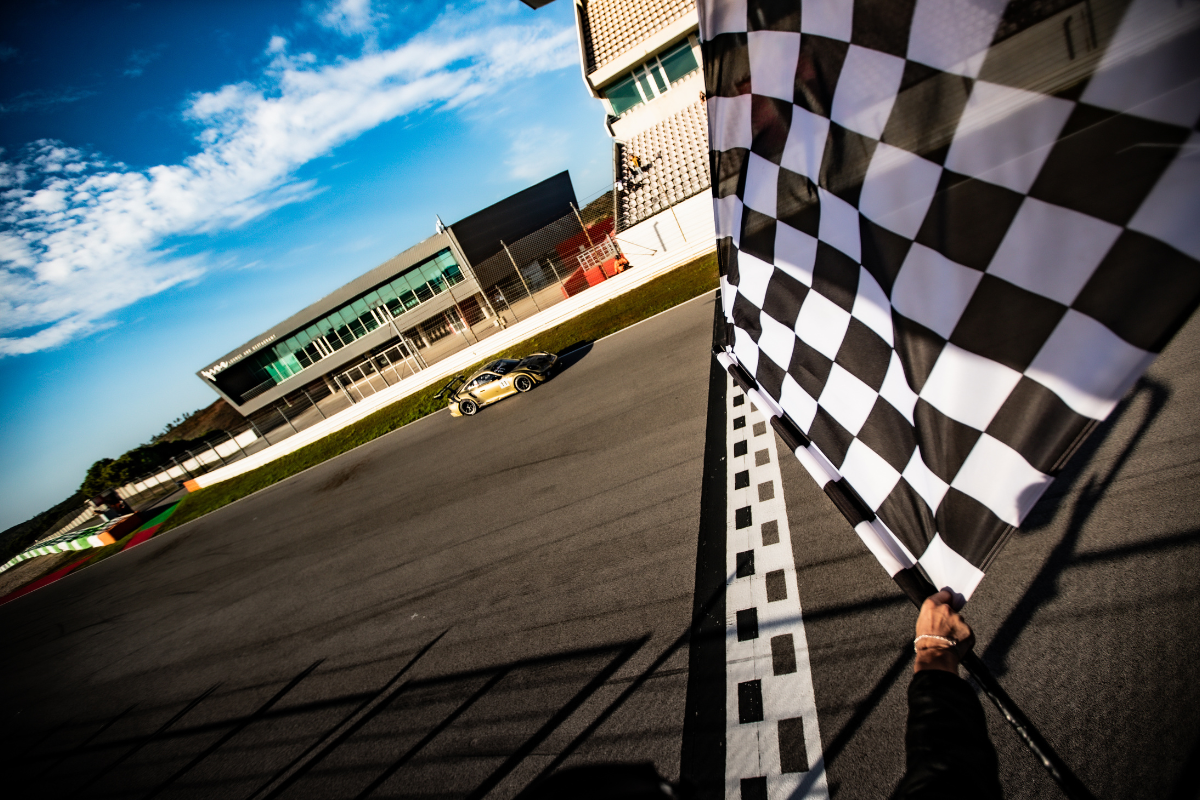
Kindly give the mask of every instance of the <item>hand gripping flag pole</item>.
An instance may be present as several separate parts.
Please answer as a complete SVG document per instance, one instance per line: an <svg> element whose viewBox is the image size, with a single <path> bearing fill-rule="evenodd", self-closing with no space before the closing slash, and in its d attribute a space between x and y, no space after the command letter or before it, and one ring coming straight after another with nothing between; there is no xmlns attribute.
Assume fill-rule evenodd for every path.
<svg viewBox="0 0 1200 800"><path fill-rule="evenodd" d="M1195 153L1200 151L1200 62L1191 43L1200 27L1200 7L1163 0L1093 0L1080 14L1081 38L1070 38L1054 4L927 0L888 5L836 0L815 4L781 0L701 0L698 6L725 335L716 357L773 420L772 425L901 588L918 604L937 588L949 588L959 606L971 596L992 560L1089 433L1107 416L1200 302L1200 180ZM966 666L1072 796L1088 795L1001 691L976 657Z"/></svg>

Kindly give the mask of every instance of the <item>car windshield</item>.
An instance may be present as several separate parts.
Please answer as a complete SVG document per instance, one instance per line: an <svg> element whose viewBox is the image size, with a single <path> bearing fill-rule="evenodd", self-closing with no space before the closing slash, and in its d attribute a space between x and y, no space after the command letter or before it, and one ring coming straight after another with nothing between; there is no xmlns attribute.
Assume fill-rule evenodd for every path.
<svg viewBox="0 0 1200 800"><path fill-rule="evenodd" d="M486 367L500 375L508 373L519 361L508 359L502 359L493 362Z"/></svg>

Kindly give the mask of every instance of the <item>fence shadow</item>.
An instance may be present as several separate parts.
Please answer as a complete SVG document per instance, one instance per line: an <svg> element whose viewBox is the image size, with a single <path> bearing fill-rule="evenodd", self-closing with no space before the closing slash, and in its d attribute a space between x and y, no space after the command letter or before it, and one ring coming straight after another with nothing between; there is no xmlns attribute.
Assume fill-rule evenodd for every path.
<svg viewBox="0 0 1200 800"><path fill-rule="evenodd" d="M998 677L1006 672L1008 657L1021 631L1030 623L1037 612L1060 594L1060 580L1066 569L1077 560L1076 552L1082 531L1098 505L1112 487L1119 474L1164 408L1171 394L1168 388L1156 380L1143 377L1118 405L1106 421L1100 424L1059 475L1051 489L1028 515L1018 535L1027 536L1044 531L1066 517L1065 531L1016 605L1001 624L981 656ZM1143 405L1136 426L1116 457L1107 466L1096 463L1099 450L1113 435L1119 423L1127 418L1135 406ZM1124 557L1134 557L1140 550L1157 548L1158 544L1152 542L1123 549L1129 551Z"/></svg>

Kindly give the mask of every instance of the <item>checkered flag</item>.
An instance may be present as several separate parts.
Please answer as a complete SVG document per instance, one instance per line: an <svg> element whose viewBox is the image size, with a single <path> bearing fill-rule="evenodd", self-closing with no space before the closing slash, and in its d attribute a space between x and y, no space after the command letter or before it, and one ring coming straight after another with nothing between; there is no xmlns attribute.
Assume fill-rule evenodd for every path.
<svg viewBox="0 0 1200 800"><path fill-rule="evenodd" d="M934 582L968 599L995 555L1087 434L1107 416L1200 301L1200 3L1153 0L1117 2L950 0L711 0L700 4L714 197L726 331L719 358L773 419L777 430L897 581L918 581L917 562Z"/></svg>

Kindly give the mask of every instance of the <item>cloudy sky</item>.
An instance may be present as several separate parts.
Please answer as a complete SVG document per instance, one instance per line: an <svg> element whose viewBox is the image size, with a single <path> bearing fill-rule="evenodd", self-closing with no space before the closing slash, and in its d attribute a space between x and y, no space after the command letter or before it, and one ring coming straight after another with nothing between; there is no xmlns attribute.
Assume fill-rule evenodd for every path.
<svg viewBox="0 0 1200 800"><path fill-rule="evenodd" d="M197 368L433 232L435 212L448 223L566 168L581 200L607 188L611 159L600 107L582 87L570 1L561 0L535 12L516 0L446 4L352 0L179 0L33 3L0 15L0 530L24 520L71 494L92 462L145 442L179 414L208 405L216 397L194 374Z"/></svg>

